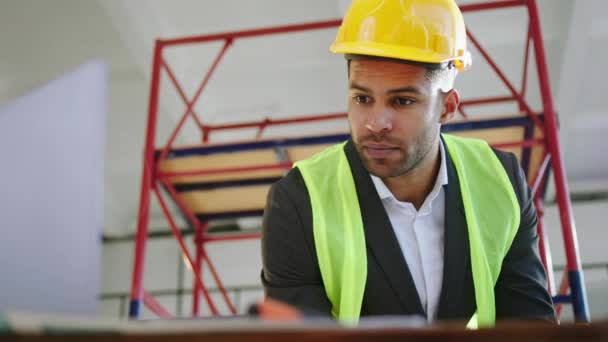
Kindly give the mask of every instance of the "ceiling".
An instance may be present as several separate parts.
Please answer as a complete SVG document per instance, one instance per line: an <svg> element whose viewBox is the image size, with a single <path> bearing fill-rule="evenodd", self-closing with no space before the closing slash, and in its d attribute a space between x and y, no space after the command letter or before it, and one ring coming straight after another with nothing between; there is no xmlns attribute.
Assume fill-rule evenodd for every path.
<svg viewBox="0 0 608 342"><path fill-rule="evenodd" d="M157 37L167 38L324 20L337 18L345 11L348 0L257 0L253 1L223 0L126 1L122 0L3 0L0 4L0 105L91 59L103 59L109 64L110 75L106 173L106 234L133 232L136 218L153 43ZM333 38L334 29L238 41L228 52L195 109L208 122L231 122L268 116L283 117L345 110L345 72L343 59L328 53L327 48ZM608 11L608 2L601 0L538 0L554 99L560 117L563 152L571 189L577 191L608 189L608 158L601 158L593 147L601 145L600 138L608 128L608 114L602 99L606 75L603 66L608 58L608 17L602 15ZM502 67L509 72L512 83L520 84L524 40L527 28L525 10L514 9L464 15L467 25ZM190 97L220 46L211 45L170 49L165 56ZM474 50L474 68L460 77L458 87L464 98L486 95L506 95L505 89ZM162 89L158 143L164 142L185 107L169 86ZM531 70L529 100L536 109L541 105L536 86L535 71ZM179 143L197 142L200 134L190 124L179 137ZM152 225L164 226L157 208L153 208ZM234 135L217 135L214 140L233 139ZM345 128L345 123L337 123L327 129ZM485 0L460 0L460 4L480 2Z"/></svg>

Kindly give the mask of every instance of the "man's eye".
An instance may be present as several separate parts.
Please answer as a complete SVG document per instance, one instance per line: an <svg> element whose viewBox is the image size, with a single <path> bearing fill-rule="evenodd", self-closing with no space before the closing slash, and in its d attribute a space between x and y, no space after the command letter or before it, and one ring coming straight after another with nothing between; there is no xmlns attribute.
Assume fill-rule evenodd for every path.
<svg viewBox="0 0 608 342"><path fill-rule="evenodd" d="M409 98L396 98L394 101L397 106L405 106L410 105L414 103L414 100L413 100Z"/></svg>
<svg viewBox="0 0 608 342"><path fill-rule="evenodd" d="M354 98L355 101L360 104L367 104L371 102L371 98L369 96L361 95L356 95Z"/></svg>

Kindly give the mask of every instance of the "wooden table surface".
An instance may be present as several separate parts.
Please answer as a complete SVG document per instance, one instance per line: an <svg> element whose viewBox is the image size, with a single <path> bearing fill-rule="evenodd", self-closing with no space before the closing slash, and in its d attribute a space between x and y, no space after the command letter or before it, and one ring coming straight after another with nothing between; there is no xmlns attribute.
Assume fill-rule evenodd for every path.
<svg viewBox="0 0 608 342"><path fill-rule="evenodd" d="M330 327L315 329L273 329L253 331L240 331L236 329L232 331L187 333L181 334L117 335L79 335L75 334L70 336L0 336L0 341L123 341L127 342L146 341L177 341L181 342L200 341L257 341L264 342L285 341L294 342L315 340L315 342L332 341L372 341L376 342L401 340L416 341L515 341L519 342L530 341L608 341L608 320L587 325L566 324L558 326L543 324L519 323L511 323L500 325L492 329L466 330L460 327L446 325L424 328L368 328L360 329L334 328Z"/></svg>

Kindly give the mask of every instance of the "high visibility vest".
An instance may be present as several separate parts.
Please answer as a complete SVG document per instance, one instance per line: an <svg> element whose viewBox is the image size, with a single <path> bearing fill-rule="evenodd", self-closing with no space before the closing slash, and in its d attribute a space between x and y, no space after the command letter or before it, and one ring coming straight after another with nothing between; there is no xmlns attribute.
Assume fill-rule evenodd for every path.
<svg viewBox="0 0 608 342"><path fill-rule="evenodd" d="M332 305L332 315L343 323L357 323L360 315L367 275L367 260L364 228L354 180L344 149L345 142L328 148L308 159L297 162L295 166L299 169L305 182L311 201L315 247L326 294ZM518 229L520 221L520 207L509 177L494 152L485 141L442 134L446 148L458 174L469 238L472 273L477 311L466 327L491 326L495 325L495 304L494 287L499 276L503 260L508 251Z"/></svg>

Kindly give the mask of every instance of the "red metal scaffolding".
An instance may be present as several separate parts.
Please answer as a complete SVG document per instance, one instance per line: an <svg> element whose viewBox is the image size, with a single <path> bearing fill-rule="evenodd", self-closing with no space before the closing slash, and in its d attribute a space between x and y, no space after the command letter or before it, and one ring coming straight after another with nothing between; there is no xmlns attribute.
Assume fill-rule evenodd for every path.
<svg viewBox="0 0 608 342"><path fill-rule="evenodd" d="M229 297L216 270L204 247L211 242L259 238L259 234L245 234L237 236L208 236L208 221L199 219L180 199L169 177L188 176L240 171L244 172L271 169L288 170L291 166L290 162L250 167L180 172L162 172L159 167L161 161L165 160L174 146L174 141L187 119L191 117L200 129L203 143L208 142L210 134L215 131L248 128L258 128L258 138L269 126L321 120L329 120L346 117L345 112L278 120L270 119L224 125L209 125L194 113L193 108L220 62L231 46L239 40L255 37L334 28L340 25L341 19L318 22L173 39L156 40L154 51L141 190L129 315L133 318L139 318L142 303L161 317L170 316L167 310L144 290L142 281L148 229L151 194L155 194L179 245L185 262L194 275L193 306L192 315L199 315L200 294L202 294L212 314L217 315L218 309L211 297L202 276L201 268L205 262L230 312L236 315L236 310ZM496 145L500 148L518 146L542 146L542 162L530 184L539 216L538 231L540 242L540 255L549 275L549 288L559 312L563 303L572 303L575 321L588 322L589 316L576 234L558 134L557 118L554 108L536 0L507 0L464 5L460 7L463 12L487 11L503 8L524 7L528 14L528 33L526 41L522 84L519 90L515 87L471 32L467 32L470 41L506 87L510 95L501 97L483 98L462 101L459 111L466 118L466 109L475 105L513 102L532 120L533 128L542 131L542 138L527 138L522 141ZM192 99L188 99L169 65L162 55L170 47L223 41L223 45ZM557 293L553 289L553 269L543 220L542 191L549 173L549 166L553 172L567 262L567 268ZM187 108L164 146L155 146L161 77L163 69ZM533 47L542 103L542 119L532 110L525 97L528 74L529 53ZM195 239L196 250L194 254L188 249L160 189L164 188L196 232Z"/></svg>

